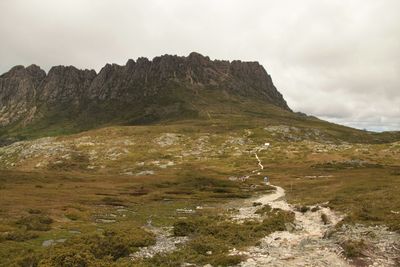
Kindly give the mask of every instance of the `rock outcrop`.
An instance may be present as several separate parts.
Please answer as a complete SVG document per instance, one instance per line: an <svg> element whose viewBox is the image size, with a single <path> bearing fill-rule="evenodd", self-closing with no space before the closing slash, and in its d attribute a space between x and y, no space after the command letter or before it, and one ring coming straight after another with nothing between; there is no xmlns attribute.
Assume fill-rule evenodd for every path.
<svg viewBox="0 0 400 267"><path fill-rule="evenodd" d="M35 101L37 90L42 80L46 77L46 73L37 66L35 64L28 67L18 66L13 67L10 71L0 76L0 125L3 126L10 124L22 118L27 119L26 115L28 114L32 115L36 110Z"/></svg>
<svg viewBox="0 0 400 267"><path fill-rule="evenodd" d="M190 110L194 105L188 104L186 99L195 102L197 93L202 90L214 90L222 92L227 95L258 99L290 111L285 101L273 84L271 78L262 66L256 62L228 61L212 60L197 53L192 53L186 57L167 55L156 57L151 61L146 58L139 58L135 61L131 59L123 66L115 64L106 64L98 74L93 70L80 70L72 66L53 66L47 74L35 64L28 67L16 66L6 73L0 76L0 125L4 127L12 125L24 126L49 116L62 120L71 115L72 120L78 117L83 121L87 118L93 117L103 122L107 122L119 118L123 121L144 121L181 114L183 109ZM180 95L181 90L189 97L185 98Z"/></svg>

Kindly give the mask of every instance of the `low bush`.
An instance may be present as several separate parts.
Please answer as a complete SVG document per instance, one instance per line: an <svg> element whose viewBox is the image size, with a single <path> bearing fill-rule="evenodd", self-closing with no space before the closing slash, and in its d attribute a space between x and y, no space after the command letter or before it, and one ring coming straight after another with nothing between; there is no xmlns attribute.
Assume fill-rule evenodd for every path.
<svg viewBox="0 0 400 267"><path fill-rule="evenodd" d="M267 213L271 212L272 209L270 205L264 205L264 206L260 208L255 212L256 214L263 215Z"/></svg>
<svg viewBox="0 0 400 267"><path fill-rule="evenodd" d="M182 266L183 263L188 262L200 264L202 266L206 264L210 264L213 266L235 266L245 259L243 256L235 255L228 255L228 253L230 246L229 242L211 235L206 235L204 236L199 236L195 237L185 244L183 248L166 255L159 254L152 258L142 262L143 266L170 266L168 267ZM137 266L142 266L140 262Z"/></svg>
<svg viewBox="0 0 400 267"><path fill-rule="evenodd" d="M29 214L40 214L43 212L41 210L37 209L35 209L29 208L28 211Z"/></svg>
<svg viewBox="0 0 400 267"><path fill-rule="evenodd" d="M107 196L107 197L102 198L102 200L101 200L105 205L116 206L124 206L123 201L120 199L115 197L111 197Z"/></svg>
<svg viewBox="0 0 400 267"><path fill-rule="evenodd" d="M0 237L0 242L1 240L14 241L21 242L33 239L38 237L38 234L33 232L21 230L16 230L14 231L6 232L1 234Z"/></svg>
<svg viewBox="0 0 400 267"><path fill-rule="evenodd" d="M316 207L311 208L311 212L316 212L321 209L320 208L319 206L318 206L314 206Z"/></svg>
<svg viewBox="0 0 400 267"><path fill-rule="evenodd" d="M295 206L296 211L303 213L305 213L310 210L310 207L306 206Z"/></svg>
<svg viewBox="0 0 400 267"><path fill-rule="evenodd" d="M325 226L326 225L330 223L328 216L324 213L321 214L321 219Z"/></svg>
<svg viewBox="0 0 400 267"><path fill-rule="evenodd" d="M40 259L40 255L39 254L31 253L32 252L17 256L14 261L15 262L14 266L23 267L37 267Z"/></svg>
<svg viewBox="0 0 400 267"><path fill-rule="evenodd" d="M207 236L202 236L195 238L189 242L188 246L198 254L207 255L208 252L212 253L210 255L227 251L229 247L224 241L214 237L215 236L209 235Z"/></svg>
<svg viewBox="0 0 400 267"><path fill-rule="evenodd" d="M35 264L25 265L19 265L23 266L41 266L45 267L50 266L71 267L80 266L78 267L95 266L114 266L115 262L126 257L131 253L137 251L139 247L148 246L155 243L154 235L139 228L135 227L125 227L121 226L116 230L105 230L103 234L90 234L77 236L70 239L64 243L55 245L42 255L35 254L33 258L36 259ZM18 260L25 263L33 262L28 258L23 258Z"/></svg>
<svg viewBox="0 0 400 267"><path fill-rule="evenodd" d="M193 234L196 230L196 224L191 221L186 220L183 220L175 222L173 230L175 236L187 236Z"/></svg>
<svg viewBox="0 0 400 267"><path fill-rule="evenodd" d="M27 230L42 231L47 231L51 229L51 226L50 226L53 222L53 220L49 217L45 215L33 214L23 217L16 222L16 224Z"/></svg>
<svg viewBox="0 0 400 267"><path fill-rule="evenodd" d="M110 258L106 258L99 260L88 250L84 247L74 246L69 247L67 246L60 247L56 247L43 259L39 261L39 266L48 267L52 266L69 267L77 267L100 266L109 266L112 260Z"/></svg>
<svg viewBox="0 0 400 267"><path fill-rule="evenodd" d="M286 229L286 223L295 221L294 220L295 216L296 215L292 212L280 210L273 210L274 214L271 216L269 216L265 219L264 219L262 223L255 228L258 229L256 230L266 232L264 233L269 234L276 231L285 231Z"/></svg>
<svg viewBox="0 0 400 267"><path fill-rule="evenodd" d="M354 258L363 256L363 251L366 247L366 245L363 240L346 240L340 244L344 251L345 256L349 258Z"/></svg>

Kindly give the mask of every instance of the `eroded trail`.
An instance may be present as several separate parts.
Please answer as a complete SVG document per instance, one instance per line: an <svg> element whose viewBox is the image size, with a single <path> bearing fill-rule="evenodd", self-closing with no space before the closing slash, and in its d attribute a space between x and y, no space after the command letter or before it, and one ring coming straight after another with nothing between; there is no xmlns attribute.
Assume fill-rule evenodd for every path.
<svg viewBox="0 0 400 267"><path fill-rule="evenodd" d="M274 185L275 191L248 202L240 208L238 213L233 215L233 219L244 223L248 220L261 218L256 212L259 207L255 207L252 203L257 202L262 205L268 205L272 208L293 212L295 216L294 224L286 224L286 231L275 232L263 238L258 246L251 247L243 251L232 250L231 255L246 255L246 260L238 265L244 267L267 266L283 266L287 267L302 266L328 267L355 266L400 266L400 237L398 233L389 231L387 227L381 226L344 225L339 228L335 227L338 222L342 220L343 216L333 211L323 204L312 206L302 212L286 201L284 189ZM350 240L361 240L366 245L362 253L363 257L356 262L345 260L343 248L339 244ZM260 170L252 171L255 173L265 169L256 152L267 148L263 147L256 150L255 155Z"/></svg>
<svg viewBox="0 0 400 267"><path fill-rule="evenodd" d="M293 212L295 216L294 224L287 225L287 230L273 233L263 238L258 246L251 247L244 251L239 251L233 250L231 254L245 255L247 259L239 265L245 267L256 266L350 266L341 255L341 247L331 240L324 238L324 235L340 221L342 217L326 207L316 206L310 207L310 210L303 212L298 211L286 201L284 189L278 186L272 186L276 189L273 193L264 195L252 201L271 206L273 208ZM255 213L259 207L255 207L249 202L246 206L239 208L239 212L234 217L235 220L244 221L250 219L256 219L260 216ZM259 168L263 171L264 167L256 152L255 155ZM325 220L321 219L325 216Z"/></svg>
<svg viewBox="0 0 400 267"><path fill-rule="evenodd" d="M247 256L247 260L239 265L242 266L350 266L340 254L342 249L336 244L328 239L324 239L325 233L337 223L342 217L325 207L311 207L315 212L309 211L304 213L296 211L294 207L286 202L284 189L275 185L276 190L274 193L262 196L255 201L274 208L295 212L295 224L287 226L287 231L275 232L268 236L262 239L259 246L249 248L245 251L235 251L231 254L238 254ZM251 207L244 207L239 210L239 219L251 218L255 218L254 213L257 208ZM325 224L321 217L323 213L328 218L329 222Z"/></svg>

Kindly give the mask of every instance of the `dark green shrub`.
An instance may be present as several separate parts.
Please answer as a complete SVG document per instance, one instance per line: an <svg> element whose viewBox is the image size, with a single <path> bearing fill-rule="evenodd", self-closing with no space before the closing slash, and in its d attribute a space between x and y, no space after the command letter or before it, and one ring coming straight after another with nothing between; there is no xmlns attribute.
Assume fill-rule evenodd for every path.
<svg viewBox="0 0 400 267"><path fill-rule="evenodd" d="M263 231L269 234L270 233L277 231L284 231L286 230L286 226L285 224L289 222L293 222L295 216L293 212L278 210L276 213L271 216L270 216L263 220L263 221L256 229L259 231Z"/></svg>
<svg viewBox="0 0 400 267"><path fill-rule="evenodd" d="M321 214L321 219L325 226L326 225L330 223L328 216L324 213Z"/></svg>
<svg viewBox="0 0 400 267"><path fill-rule="evenodd" d="M212 236L201 236L194 239L189 242L188 246L197 253L200 254L206 255L206 253L210 251L213 254L220 253L228 250L228 247L226 243L221 240L216 238Z"/></svg>
<svg viewBox="0 0 400 267"><path fill-rule="evenodd" d="M310 210L310 207L306 206L296 206L296 208L295 206L296 210L302 213L305 213Z"/></svg>
<svg viewBox="0 0 400 267"><path fill-rule="evenodd" d="M195 223L192 221L186 220L182 220L174 223L173 228L174 226L173 231L175 236L186 236L190 235L194 233L196 228Z"/></svg>
<svg viewBox="0 0 400 267"><path fill-rule="evenodd" d="M44 256L43 260L47 265L43 266L63 266L67 267L71 266L111 266L114 262L127 256L138 249L138 247L151 245L155 243L154 235L136 227L128 228L123 228L123 227L116 230L106 230L103 235L98 234L84 235L79 236L69 239L65 243L57 245Z"/></svg>
<svg viewBox="0 0 400 267"><path fill-rule="evenodd" d="M4 240L21 242L36 238L38 237L38 234L32 232L20 230L16 230L16 231L7 232L2 234L0 240L2 239Z"/></svg>
<svg viewBox="0 0 400 267"><path fill-rule="evenodd" d="M244 260L244 257L239 255L229 255L219 254L221 255L216 255L214 259L212 261L212 265L215 266L235 266L237 265Z"/></svg>
<svg viewBox="0 0 400 267"><path fill-rule="evenodd" d="M213 189L213 192L216 193L232 193L232 190L228 188L223 188L220 187Z"/></svg>
<svg viewBox="0 0 400 267"><path fill-rule="evenodd" d="M104 204L108 205L113 206L124 206L124 205L121 199L114 197L105 197L101 200Z"/></svg>
<svg viewBox="0 0 400 267"><path fill-rule="evenodd" d="M42 212L42 211L38 209L34 209L30 208L29 210L28 208L28 213L33 214L41 214Z"/></svg>
<svg viewBox="0 0 400 267"><path fill-rule="evenodd" d="M321 209L320 208L319 206L318 206L314 206L316 207L311 208L311 212L316 212Z"/></svg>
<svg viewBox="0 0 400 267"><path fill-rule="evenodd" d="M267 213L271 212L272 209L270 205L266 204L268 205L265 205L256 211L255 213L261 215L265 215L263 214Z"/></svg>
<svg viewBox="0 0 400 267"><path fill-rule="evenodd" d="M96 260L93 254L90 253L85 247L73 246L70 247L66 246L56 247L51 251L49 256L44 259L40 261L40 266L45 266L74 267L84 267L95 266Z"/></svg>
<svg viewBox="0 0 400 267"><path fill-rule="evenodd" d="M93 239L90 240L91 244L89 244L91 253L97 258L103 258L109 256L114 260L116 260L122 257L128 256L130 252L130 247L128 243L120 236L112 233L105 233L104 237L97 236L93 236Z"/></svg>

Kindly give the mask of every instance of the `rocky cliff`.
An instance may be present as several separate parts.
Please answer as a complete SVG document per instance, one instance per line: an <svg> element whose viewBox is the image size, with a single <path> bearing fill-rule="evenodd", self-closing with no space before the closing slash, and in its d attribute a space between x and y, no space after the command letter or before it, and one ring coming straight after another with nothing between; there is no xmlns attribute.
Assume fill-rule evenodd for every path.
<svg viewBox="0 0 400 267"><path fill-rule="evenodd" d="M262 66L256 62L228 61L212 60L197 53L192 53L186 57L167 55L156 57L152 60L145 58L140 58L135 61L131 59L123 66L112 64L106 64L98 74L93 70L80 70L72 66L53 66L47 74L36 65L32 65L28 67L16 66L6 73L0 76L0 123L2 127L13 125L26 126L46 118L54 120L75 119L83 123L87 120L93 121L99 120L105 123L115 121L145 122L184 113L191 114L196 114L195 104L197 95L204 90L220 92L225 95L242 97L261 100L268 104L272 104L286 110L290 110L284 99L273 84L271 78Z"/></svg>

